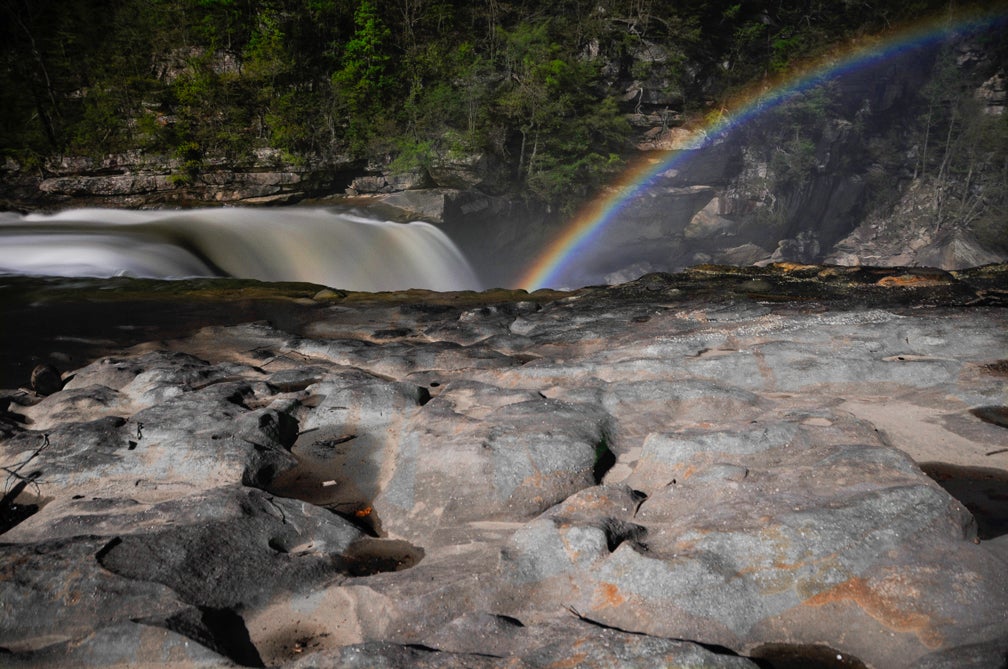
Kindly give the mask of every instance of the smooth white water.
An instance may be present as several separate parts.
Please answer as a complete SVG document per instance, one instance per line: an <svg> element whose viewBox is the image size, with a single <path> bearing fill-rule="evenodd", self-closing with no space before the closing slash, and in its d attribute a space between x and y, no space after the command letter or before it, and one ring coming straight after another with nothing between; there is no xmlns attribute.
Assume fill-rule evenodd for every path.
<svg viewBox="0 0 1008 669"><path fill-rule="evenodd" d="M154 278L229 276L270 281L302 281L351 290L375 291L420 288L443 291L481 288L480 281L465 257L444 233L428 223L416 222L407 224L369 219L358 215L321 208L288 207L284 208L230 208L142 211L102 209L74 209L51 215L0 213L0 273L41 275L106 277L121 275Z"/></svg>

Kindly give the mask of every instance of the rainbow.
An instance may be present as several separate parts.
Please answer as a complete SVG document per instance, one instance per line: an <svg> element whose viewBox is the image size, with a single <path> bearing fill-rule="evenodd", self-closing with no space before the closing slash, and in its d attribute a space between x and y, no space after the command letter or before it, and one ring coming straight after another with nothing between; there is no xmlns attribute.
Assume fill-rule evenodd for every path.
<svg viewBox="0 0 1008 669"><path fill-rule="evenodd" d="M955 20L945 17L926 21L885 36L862 41L837 54L811 63L775 82L765 83L757 91L743 94L704 126L694 131L701 143L688 148L700 148L700 144L713 141L800 94L855 70L878 63L898 54L939 43L954 34L974 31L1007 21L1008 14L996 14ZM606 227L615 221L628 203L648 189L659 176L683 163L692 155L692 151L657 152L638 160L629 166L615 182L605 189L604 193L586 206L548 244L541 254L526 268L517 281L518 287L528 290L556 286L568 269L576 263L580 255L597 241Z"/></svg>

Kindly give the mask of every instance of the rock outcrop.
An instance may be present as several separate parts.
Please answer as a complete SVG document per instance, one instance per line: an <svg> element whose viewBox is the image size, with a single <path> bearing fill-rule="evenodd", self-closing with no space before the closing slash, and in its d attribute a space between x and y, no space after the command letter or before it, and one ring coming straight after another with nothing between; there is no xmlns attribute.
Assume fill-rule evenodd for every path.
<svg viewBox="0 0 1008 669"><path fill-rule="evenodd" d="M282 204L342 191L362 168L350 159L335 157L328 163L308 167L287 162L278 151L261 150L251 159L237 164L221 159L202 165L198 173L190 174L180 159L137 151L106 156L100 159L81 157L54 157L34 170L9 159L0 167L0 202L6 209L83 207L141 208L222 204Z"/></svg>
<svg viewBox="0 0 1008 669"><path fill-rule="evenodd" d="M1008 547L996 503L1008 464L1005 430L1008 274L1003 265L965 273L778 265L745 271L702 266L680 275L651 274L624 286L565 294L318 294L309 319L286 331L263 322L208 326L192 334L107 354L63 375L62 386L47 395L5 390L0 460L7 478L0 518L0 657L4 666L639 666L756 667L800 657L816 666L992 667L1008 658ZM984 464L993 491L982 503L954 498L951 471Z"/></svg>

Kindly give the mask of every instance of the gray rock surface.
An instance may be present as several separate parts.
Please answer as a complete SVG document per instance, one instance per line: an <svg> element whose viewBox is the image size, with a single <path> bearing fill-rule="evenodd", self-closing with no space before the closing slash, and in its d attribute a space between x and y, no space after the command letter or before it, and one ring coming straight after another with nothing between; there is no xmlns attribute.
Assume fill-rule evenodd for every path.
<svg viewBox="0 0 1008 669"><path fill-rule="evenodd" d="M5 666L596 667L651 666L732 667L779 666L789 656L826 666L991 668L1008 658L1008 555L1000 509L953 497L939 473L966 466L1008 471L1008 434L1000 418L1008 401L1005 280L995 269L963 274L778 266L759 270L696 269L684 275L650 275L630 284L563 295L349 295L329 292L304 326L285 330L261 323L208 327L182 339L155 341L99 358L64 375L64 386L48 395L6 390L0 461L7 477L0 527L0 664Z"/></svg>

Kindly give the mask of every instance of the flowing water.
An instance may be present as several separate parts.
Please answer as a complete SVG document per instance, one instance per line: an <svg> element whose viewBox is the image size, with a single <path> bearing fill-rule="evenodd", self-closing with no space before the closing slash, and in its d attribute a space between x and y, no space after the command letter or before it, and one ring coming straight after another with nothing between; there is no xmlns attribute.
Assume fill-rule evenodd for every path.
<svg viewBox="0 0 1008 669"><path fill-rule="evenodd" d="M272 281L303 281L349 290L375 291L420 288L443 291L481 288L480 281L465 257L444 233L428 223L416 222L406 224L372 219L353 213L325 208L287 207L283 208L229 208L143 211L100 209L75 209L51 215L0 213L0 273L61 276L176 278L224 276Z"/></svg>

